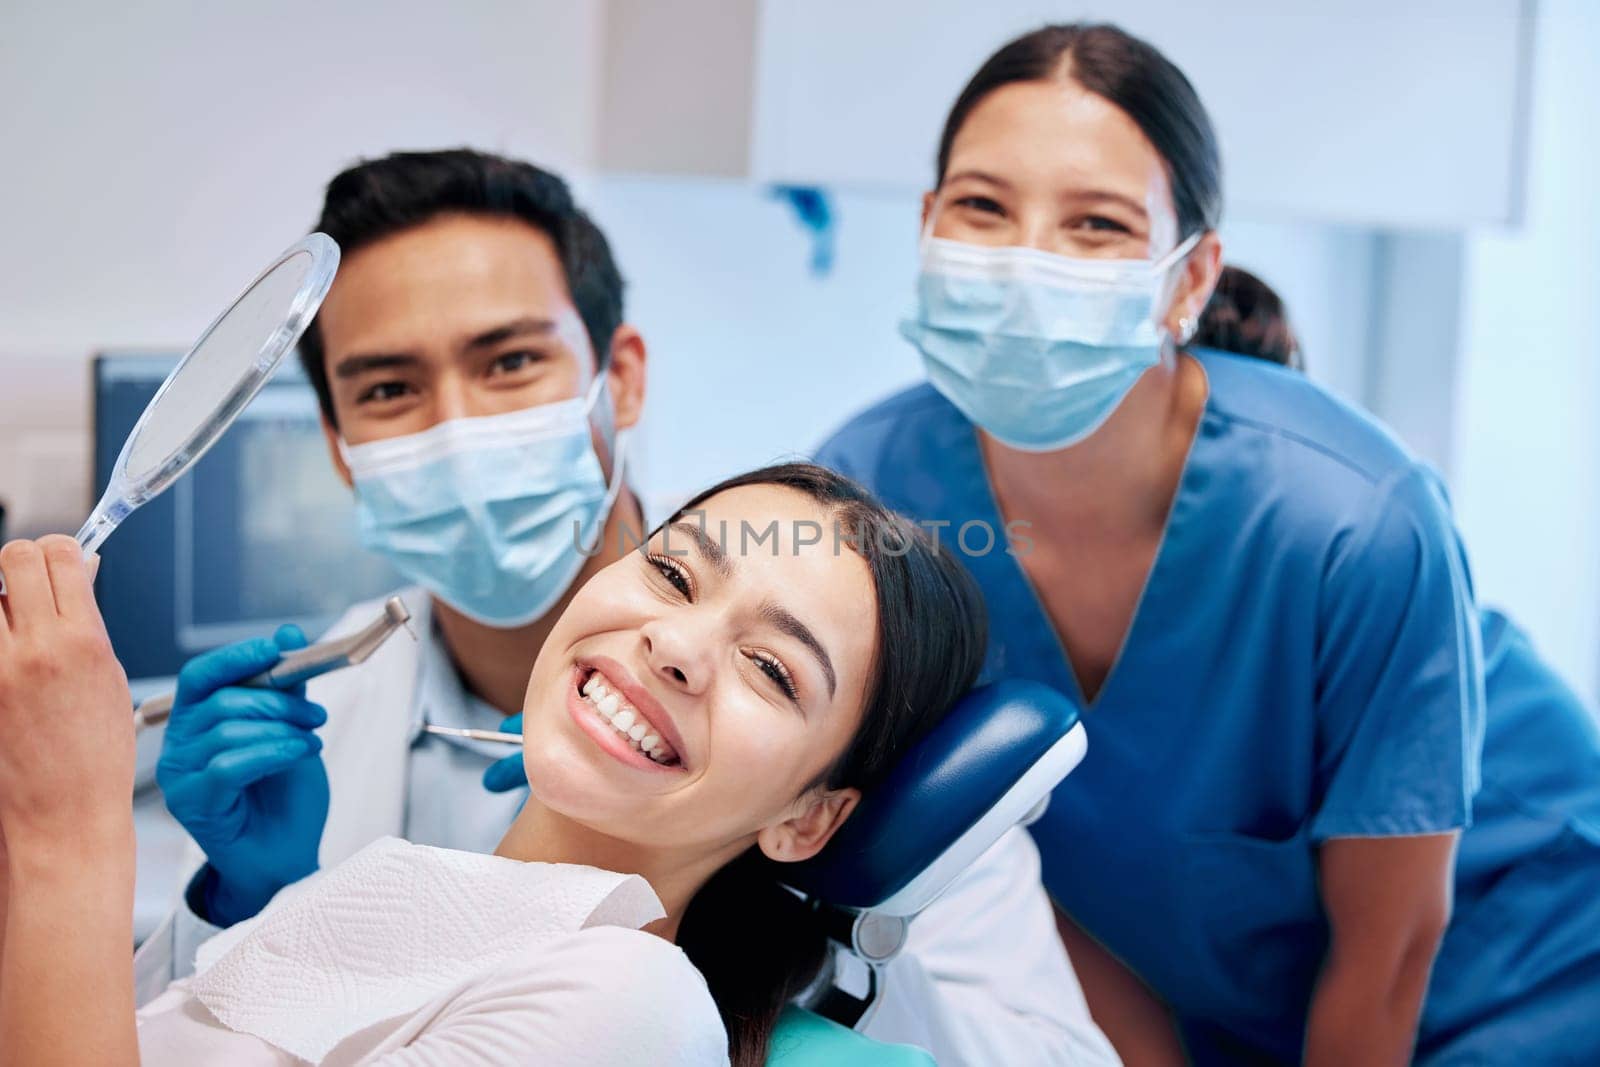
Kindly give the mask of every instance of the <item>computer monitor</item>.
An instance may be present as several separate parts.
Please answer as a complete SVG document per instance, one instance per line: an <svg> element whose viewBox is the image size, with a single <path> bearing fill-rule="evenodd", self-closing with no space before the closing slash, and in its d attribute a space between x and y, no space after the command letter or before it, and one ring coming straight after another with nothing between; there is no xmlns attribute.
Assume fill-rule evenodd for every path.
<svg viewBox="0 0 1600 1067"><path fill-rule="evenodd" d="M351 493L338 479L328 457L315 394L297 366L287 364L266 385L219 442L170 490L133 512L103 547L97 592L112 643L130 678L170 676L192 655L227 642L270 633L279 623L298 622L312 639L350 604L395 590L404 583L383 561L358 545ZM93 361L95 492L103 488L126 435L179 358L170 354L105 354Z"/></svg>

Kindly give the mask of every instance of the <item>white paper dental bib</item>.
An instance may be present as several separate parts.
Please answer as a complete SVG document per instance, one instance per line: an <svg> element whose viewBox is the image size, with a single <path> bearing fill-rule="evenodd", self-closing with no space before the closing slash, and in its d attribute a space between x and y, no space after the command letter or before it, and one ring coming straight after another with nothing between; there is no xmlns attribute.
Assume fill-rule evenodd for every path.
<svg viewBox="0 0 1600 1067"><path fill-rule="evenodd" d="M475 986L519 981L518 971L559 971L547 977L573 985L571 944L593 942L594 950L581 954L583 971L629 966L613 956L619 944L630 950L642 949L658 985L696 985L705 1005L690 1001L688 1016L716 1018L702 979L676 948L636 929L663 915L659 901L643 878L576 866L532 863L421 846L385 837L268 908L260 917L232 928L202 946L187 992L191 1017L200 1005L235 1035L248 1034L295 1057L317 1063L355 1034L357 1049L339 1048L335 1060L367 1061L361 1050L395 1042L369 1039L374 1032L395 1029L421 1033ZM603 1017L611 1009L600 991L593 1012ZM614 982L629 979L610 969Z"/></svg>

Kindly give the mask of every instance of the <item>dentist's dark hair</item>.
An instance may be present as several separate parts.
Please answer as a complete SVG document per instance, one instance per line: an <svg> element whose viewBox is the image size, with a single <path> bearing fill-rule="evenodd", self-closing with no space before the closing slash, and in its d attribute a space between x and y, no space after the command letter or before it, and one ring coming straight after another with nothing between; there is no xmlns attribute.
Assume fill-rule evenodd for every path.
<svg viewBox="0 0 1600 1067"><path fill-rule="evenodd" d="M806 495L830 513L841 551L855 551L868 565L876 598L875 650L860 726L840 756L811 787L871 789L887 775L901 755L942 717L974 683L986 652L987 622L981 594L966 570L919 528L893 514L855 481L814 464L788 463L764 468L728 479L696 496L668 521L675 521L713 496L744 486L780 486ZM690 902L676 942L705 977L728 1034L732 1067L760 1067L767 1059L771 1035L783 1008L813 982L828 957L828 939L818 912L778 885L783 868L753 847L714 875Z"/></svg>
<svg viewBox="0 0 1600 1067"><path fill-rule="evenodd" d="M354 165L334 177L327 186L323 209L315 228L335 239L345 257L375 242L443 216L455 214L521 220L547 235L554 244L573 303L582 321L598 366L605 367L614 333L623 320L624 283L603 232L577 205L561 177L530 163L464 148L421 152L398 152ZM337 427L319 321L315 318L299 342L300 361L330 425Z"/></svg>
<svg viewBox="0 0 1600 1067"><path fill-rule="evenodd" d="M1180 70L1152 46L1113 25L1076 23L1049 25L1016 38L991 55L962 90L948 116L937 150L937 184L944 181L954 140L974 108L991 93L1013 83L1070 79L1112 103L1132 119L1164 160L1171 184L1180 238L1215 228L1221 217L1222 198L1220 153L1212 123L1194 88Z"/></svg>

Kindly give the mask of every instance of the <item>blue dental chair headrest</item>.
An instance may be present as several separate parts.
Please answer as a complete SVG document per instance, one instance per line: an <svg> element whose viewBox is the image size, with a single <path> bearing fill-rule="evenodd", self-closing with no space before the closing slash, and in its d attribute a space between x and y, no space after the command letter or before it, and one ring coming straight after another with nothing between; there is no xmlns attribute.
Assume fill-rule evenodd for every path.
<svg viewBox="0 0 1600 1067"><path fill-rule="evenodd" d="M870 792L824 850L816 858L783 871L786 885L835 909L907 917L916 915L1008 830L1041 811L1051 791L1082 758L1087 744L1076 706L1064 695L1039 683L1010 679L974 689L905 755L884 782Z"/></svg>

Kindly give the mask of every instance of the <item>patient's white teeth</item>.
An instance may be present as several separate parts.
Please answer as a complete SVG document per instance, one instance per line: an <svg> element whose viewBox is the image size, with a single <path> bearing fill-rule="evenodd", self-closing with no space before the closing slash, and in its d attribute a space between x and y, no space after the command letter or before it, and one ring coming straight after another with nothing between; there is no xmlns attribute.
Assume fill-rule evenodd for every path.
<svg viewBox="0 0 1600 1067"><path fill-rule="evenodd" d="M659 765L673 765L678 758L676 753L661 736L652 729L650 723L624 702L617 694L610 691L597 672L590 676L580 688L581 694L591 701L596 710L624 739L631 747Z"/></svg>

